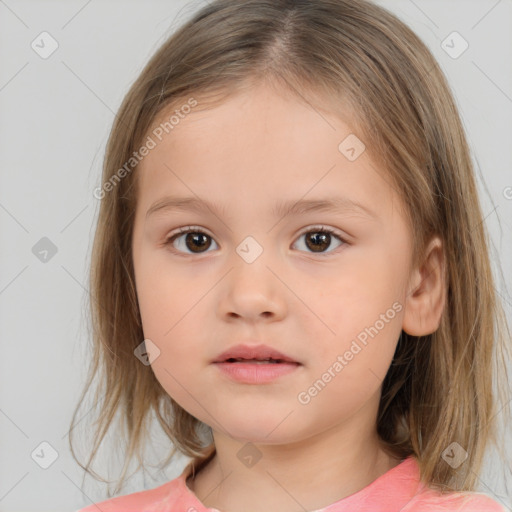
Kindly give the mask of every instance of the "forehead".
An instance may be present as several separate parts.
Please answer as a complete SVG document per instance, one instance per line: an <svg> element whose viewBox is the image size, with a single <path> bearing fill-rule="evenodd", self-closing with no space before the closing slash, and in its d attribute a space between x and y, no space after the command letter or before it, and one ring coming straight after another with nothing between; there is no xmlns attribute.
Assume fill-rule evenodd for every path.
<svg viewBox="0 0 512 512"><path fill-rule="evenodd" d="M227 145L232 145L226 135L234 132L235 136L243 137L245 131L239 128L249 128L255 132L259 129L285 129L269 133L272 138L289 136L296 133L306 138L310 138L320 131L333 134L342 131L359 123L358 115L348 100L334 93L310 88L299 91L292 86L283 87L271 81L254 83L249 81L230 91L225 90L209 93L191 94L175 100L157 114L150 129L150 133L156 130L158 142L163 138L172 145L173 140L178 144L184 142L180 138L191 136L207 135L209 139L220 138Z"/></svg>
<svg viewBox="0 0 512 512"><path fill-rule="evenodd" d="M282 94L272 88L262 86L226 97L212 105L211 101L202 102L200 97L195 97L196 105L190 108L180 109L180 105L191 104L189 97L167 108L156 117L148 134L155 140L155 146L139 165L140 181L139 198L148 210L153 202L166 194L174 195L178 192L188 196L214 197L215 201L241 202L261 201L273 197L277 199L299 198L307 194L319 196L336 191L351 195L353 200L372 202L371 198L380 196L383 202L385 198L384 184L390 183L383 170L371 160L364 149L356 160L349 160L343 150L347 149L344 141L358 140L351 126L354 118L352 110L347 106L346 116L340 117L339 113L329 109L327 102L314 104L303 98Z"/></svg>

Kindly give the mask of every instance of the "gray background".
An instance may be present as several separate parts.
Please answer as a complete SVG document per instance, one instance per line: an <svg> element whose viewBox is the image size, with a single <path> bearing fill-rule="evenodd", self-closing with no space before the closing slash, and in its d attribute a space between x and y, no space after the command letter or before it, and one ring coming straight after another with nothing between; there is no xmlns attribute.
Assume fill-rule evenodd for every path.
<svg viewBox="0 0 512 512"><path fill-rule="evenodd" d="M86 367L88 333L85 312L87 297L87 276L93 229L99 203L92 192L100 183L100 171L106 140L115 113L126 91L153 52L176 27L205 2L197 0L105 1L0 1L0 265L0 336L2 347L0 378L0 511L72 511L104 498L104 487L88 479L83 494L80 490L82 472L69 453L67 436L71 414L82 386ZM486 223L492 236L494 265L502 264L504 275L497 285L511 321L511 302L504 285L511 282L512 241L512 162L511 147L512 119L512 2L508 0L388 0L378 2L398 14L430 47L448 77L460 107L475 160ZM511 498L505 496L496 472L501 468L491 455L480 481L480 489L512 508ZM181 459L166 474L134 475L125 493L155 486L179 475L187 459ZM455 30L469 43L469 48L455 59L442 48L442 41ZM44 60L30 45L45 30L59 43L56 51ZM38 448L42 464L52 451L39 443L48 442L59 456L47 470L40 467L30 455ZM42 262L34 253L46 236L58 251ZM44 52L50 48L50 39L45 39ZM461 48L455 40L453 52Z"/></svg>

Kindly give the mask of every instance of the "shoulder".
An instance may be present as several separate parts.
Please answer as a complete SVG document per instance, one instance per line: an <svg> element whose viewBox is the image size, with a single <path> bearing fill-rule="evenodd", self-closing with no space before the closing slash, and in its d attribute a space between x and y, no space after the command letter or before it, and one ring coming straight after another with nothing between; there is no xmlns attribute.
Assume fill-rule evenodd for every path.
<svg viewBox="0 0 512 512"><path fill-rule="evenodd" d="M502 504L485 494L476 492L463 492L441 493L432 489L425 489L412 499L408 506L403 509L403 512L508 512Z"/></svg>
<svg viewBox="0 0 512 512"><path fill-rule="evenodd" d="M171 511L176 510L188 510L184 507L189 499L189 495L184 489L184 481L182 475L158 487L151 489L112 498L98 503L94 503L75 512L98 512L99 509L103 512L155 512L161 510Z"/></svg>

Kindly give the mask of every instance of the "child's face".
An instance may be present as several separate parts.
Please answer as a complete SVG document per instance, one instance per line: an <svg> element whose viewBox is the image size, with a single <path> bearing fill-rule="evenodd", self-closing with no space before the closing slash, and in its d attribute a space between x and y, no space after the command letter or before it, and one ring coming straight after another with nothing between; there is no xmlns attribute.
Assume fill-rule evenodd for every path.
<svg viewBox="0 0 512 512"><path fill-rule="evenodd" d="M138 167L140 185L133 240L133 254L137 292L145 336L161 350L152 365L155 375L172 398L195 417L234 438L272 444L298 442L337 425L359 433L374 428L381 384L389 367L401 330L412 253L411 236L396 194L383 170L364 152L352 162L337 148L352 130L339 119L261 87L246 95L233 96L219 107L200 112L201 102L158 142ZM291 372L261 384L236 382L211 362L221 353L239 343L267 345L302 363ZM343 198L360 203L374 214L348 207L335 211L314 210L301 214L285 215L272 213L278 203ZM147 216L148 209L167 196L202 198L218 206L219 210L160 209ZM164 241L189 225L209 236L181 234L166 246ZM347 242L342 244L334 235L322 237L321 226L337 231ZM174 109L156 121L154 127L174 113Z"/></svg>

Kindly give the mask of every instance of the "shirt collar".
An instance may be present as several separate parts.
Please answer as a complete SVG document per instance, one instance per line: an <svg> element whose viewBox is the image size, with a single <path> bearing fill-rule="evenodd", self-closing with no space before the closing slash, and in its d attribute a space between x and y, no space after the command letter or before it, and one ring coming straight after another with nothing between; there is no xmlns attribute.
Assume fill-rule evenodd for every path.
<svg viewBox="0 0 512 512"><path fill-rule="evenodd" d="M366 512L370 510L374 512L397 512L403 509L424 487L420 482L420 472L416 458L411 455L379 477L361 490L325 507L310 512ZM189 464L179 477L179 493L184 503L200 512L222 512L212 508L205 508L198 498L186 484L186 480L191 474L191 465Z"/></svg>

